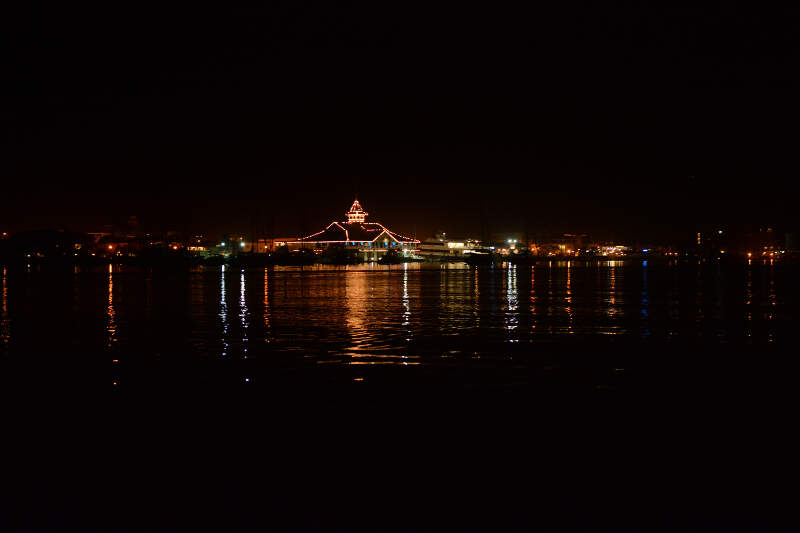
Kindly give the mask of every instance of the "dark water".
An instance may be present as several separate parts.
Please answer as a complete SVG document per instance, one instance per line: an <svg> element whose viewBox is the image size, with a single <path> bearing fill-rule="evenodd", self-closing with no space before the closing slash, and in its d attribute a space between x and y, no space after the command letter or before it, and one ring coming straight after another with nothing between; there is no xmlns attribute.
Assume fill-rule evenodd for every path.
<svg viewBox="0 0 800 533"><path fill-rule="evenodd" d="M774 475L792 480L798 472L794 423L798 399L796 351L799 285L796 268L779 264L553 263L549 265L471 268L464 265L431 265L250 269L199 268L193 271L142 271L115 267L86 271L4 271L0 283L0 372L4 430L16 499L0 500L0 523L11 529L190 529L275 528L291 530L498 530L511 529L584 530L783 530L795 497ZM90 402L73 401L88 390Z"/></svg>
<svg viewBox="0 0 800 533"><path fill-rule="evenodd" d="M624 262L589 264L572 261L535 266L471 267L464 264L246 269L202 266L187 272L145 271L115 266L91 270L3 272L0 329L0 356L7 362L22 362L34 357L108 362L108 383L119 388L158 379L162 370L179 384L199 380L256 384L265 374L307 369L357 381L378 366L395 367L381 374L399 377L406 367L510 370L501 380L514 381L514 366L559 365L559 353L583 353L601 348L631 352L630 346L672 346L679 352L687 346L748 347L796 343L799 283L793 268L767 264L695 264ZM144 375L134 375L133 369L150 363L162 365Z"/></svg>

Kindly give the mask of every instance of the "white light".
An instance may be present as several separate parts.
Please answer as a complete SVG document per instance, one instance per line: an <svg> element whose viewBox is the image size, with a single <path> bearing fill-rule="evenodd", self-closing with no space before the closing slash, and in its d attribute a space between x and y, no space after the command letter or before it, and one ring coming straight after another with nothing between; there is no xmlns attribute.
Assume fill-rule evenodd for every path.
<svg viewBox="0 0 800 533"><path fill-rule="evenodd" d="M225 246L225 242L221 242L220 245L221 246L225 247L223 246Z"/></svg>
<svg viewBox="0 0 800 533"><path fill-rule="evenodd" d="M723 230L719 230L718 233L721 234L723 233Z"/></svg>
<svg viewBox="0 0 800 533"><path fill-rule="evenodd" d="M245 246L245 242L241 242L240 245L243 249Z"/></svg>

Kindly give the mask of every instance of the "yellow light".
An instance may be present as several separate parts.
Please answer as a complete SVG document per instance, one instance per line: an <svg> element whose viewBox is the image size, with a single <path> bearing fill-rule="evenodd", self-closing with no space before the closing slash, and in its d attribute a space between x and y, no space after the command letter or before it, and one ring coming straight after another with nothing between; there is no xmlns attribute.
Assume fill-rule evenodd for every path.
<svg viewBox="0 0 800 533"><path fill-rule="evenodd" d="M752 252L747 252L747 256L748 258L752 257Z"/></svg>

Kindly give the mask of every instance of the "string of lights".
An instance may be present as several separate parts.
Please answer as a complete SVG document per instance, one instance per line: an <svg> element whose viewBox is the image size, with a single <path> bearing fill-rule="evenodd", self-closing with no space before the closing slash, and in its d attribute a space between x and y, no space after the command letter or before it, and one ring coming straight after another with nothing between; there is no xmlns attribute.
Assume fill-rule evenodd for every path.
<svg viewBox="0 0 800 533"><path fill-rule="evenodd" d="M351 243L355 246L360 246L369 243L374 243L384 237L384 241L388 241L387 237L401 245L420 244L419 240L394 232L377 222L366 222L365 219L368 214L356 199L346 214L347 220L340 222L336 221L332 222L322 230L296 240L295 243L311 242L319 244L346 244ZM344 233L344 239L338 238L317 238L317 237L330 231L334 226ZM363 238L357 238L351 234L353 233L364 232Z"/></svg>

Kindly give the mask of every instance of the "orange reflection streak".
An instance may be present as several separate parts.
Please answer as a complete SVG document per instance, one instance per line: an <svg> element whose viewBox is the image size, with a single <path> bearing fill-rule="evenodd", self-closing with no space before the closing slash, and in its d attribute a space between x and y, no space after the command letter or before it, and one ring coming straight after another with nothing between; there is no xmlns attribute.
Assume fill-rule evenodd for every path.
<svg viewBox="0 0 800 533"><path fill-rule="evenodd" d="M770 275L767 298L768 309L766 313L766 317L768 329L767 336L767 342L772 343L775 341L775 325L774 321L776 313L777 298L776 297L775 270L774 268L770 268Z"/></svg>
<svg viewBox="0 0 800 533"><path fill-rule="evenodd" d="M546 295L547 295L546 299L547 305L546 309L546 313L547 333L552 335L553 331L553 322L552 318L553 314L552 306L553 298L553 291L552 268L552 262L548 262L548 269Z"/></svg>
<svg viewBox="0 0 800 533"><path fill-rule="evenodd" d="M609 270L609 294L608 301L609 305L608 314L613 317L617 313L617 309L615 308L616 302L616 266L610 261Z"/></svg>
<svg viewBox="0 0 800 533"><path fill-rule="evenodd" d="M445 331L445 330L449 323L449 315L444 311L452 309L447 304L447 288L446 277L448 273L444 264L440 265L439 288L439 299L440 321L440 331Z"/></svg>
<svg viewBox="0 0 800 533"><path fill-rule="evenodd" d="M8 316L8 298L7 275L7 271L4 266L2 274L2 287L0 307L0 339L5 344L9 342L10 335L9 326L10 322Z"/></svg>
<svg viewBox="0 0 800 533"><path fill-rule="evenodd" d="M464 275L470 271L458 269L446 264L442 264L440 270L439 315L441 332L446 335L451 334L456 334L464 328L472 326L475 309L475 303L470 304L469 300L466 296L470 290L474 290L473 277Z"/></svg>
<svg viewBox="0 0 800 533"><path fill-rule="evenodd" d="M265 337L264 335L265 342L271 342L271 310L269 300L269 289L268 270L266 267L264 273L264 315Z"/></svg>
<svg viewBox="0 0 800 533"><path fill-rule="evenodd" d="M115 318L115 310L113 298L113 265L109 264L108 269L108 292L107 315L107 347L111 347L116 341L116 336L117 326Z"/></svg>
<svg viewBox="0 0 800 533"><path fill-rule="evenodd" d="M533 266L531 267L530 294L530 306L531 326L531 330L536 330L536 303L537 299L535 289L535 267Z"/></svg>
<svg viewBox="0 0 800 533"><path fill-rule="evenodd" d="M746 323L745 334L747 338L752 338L752 300L753 296L752 287L752 269L750 266L750 261L748 261L747 273L745 291L745 317Z"/></svg>
<svg viewBox="0 0 800 533"><path fill-rule="evenodd" d="M346 273L345 278L345 298L347 310L346 321L347 326L350 331L352 343L350 350L359 351L363 350L366 346L369 334L369 331L366 325L366 303L368 295L368 285L367 287L368 276L368 272L351 271Z"/></svg>
<svg viewBox="0 0 800 533"><path fill-rule="evenodd" d="M414 285L408 286L407 271L400 277L393 274L391 284L384 284L369 272L357 267L346 267L344 286L345 325L350 341L348 346L343 350L344 364L353 365L418 365L420 356L407 354L405 347L398 349L387 342L376 327L380 327L378 316L383 316L383 323L397 325L397 321L392 319L399 315L403 324L407 324L403 332L406 342L410 342L412 333L410 292L414 292ZM374 306L373 302L382 300L382 304Z"/></svg>
<svg viewBox="0 0 800 533"><path fill-rule="evenodd" d="M473 314L475 321L475 327L479 327L480 323L479 304L480 295L479 286L479 268L476 266L473 270L473 282L474 286L473 301Z"/></svg>
<svg viewBox="0 0 800 533"><path fill-rule="evenodd" d="M647 262L645 262L643 267L642 280L641 305L641 309L640 313L643 324L642 329L642 336L646 337L650 336L649 321L649 290L648 275Z"/></svg>
<svg viewBox="0 0 800 533"><path fill-rule="evenodd" d="M612 322L608 329L602 333L612 335L616 335L620 333L618 330L619 326L615 323L614 323L619 311L617 307L617 275L616 268L618 265L618 261L609 261L608 264L609 269L608 276L608 296L607 300L608 306L606 313Z"/></svg>
<svg viewBox="0 0 800 533"><path fill-rule="evenodd" d="M574 326L574 318L572 306L572 297L571 274L571 261L567 261L567 273L565 295L565 308L568 318L567 334L574 334L573 324Z"/></svg>

